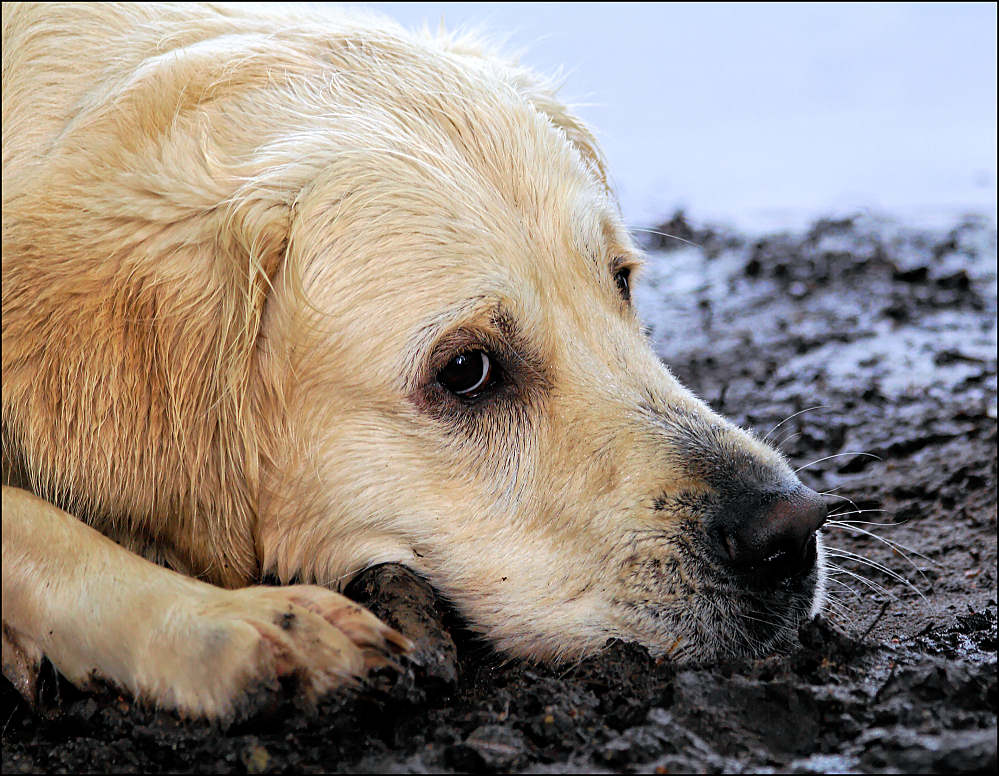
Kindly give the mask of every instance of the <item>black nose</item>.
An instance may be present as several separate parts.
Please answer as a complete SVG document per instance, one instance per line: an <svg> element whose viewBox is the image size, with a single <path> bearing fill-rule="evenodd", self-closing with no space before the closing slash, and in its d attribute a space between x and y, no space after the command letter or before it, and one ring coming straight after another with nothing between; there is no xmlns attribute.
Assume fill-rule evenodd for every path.
<svg viewBox="0 0 999 776"><path fill-rule="evenodd" d="M720 521L718 536L726 560L737 569L764 579L781 580L806 573L814 567L817 555L815 533L827 519L827 508L820 495L803 485L788 494L749 509L735 510Z"/></svg>

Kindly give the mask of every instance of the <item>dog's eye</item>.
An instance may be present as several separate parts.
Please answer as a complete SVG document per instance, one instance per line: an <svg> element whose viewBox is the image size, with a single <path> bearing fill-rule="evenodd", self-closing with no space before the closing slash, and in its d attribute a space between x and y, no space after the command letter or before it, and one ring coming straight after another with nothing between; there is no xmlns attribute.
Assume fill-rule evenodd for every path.
<svg viewBox="0 0 999 776"><path fill-rule="evenodd" d="M631 271L630 267L622 267L615 272L614 279L624 301L630 301L630 283L629 283Z"/></svg>
<svg viewBox="0 0 999 776"><path fill-rule="evenodd" d="M486 352L479 350L461 353L455 356L448 363L438 374L438 381L447 389L458 396L473 397L494 382L494 372L492 360Z"/></svg>

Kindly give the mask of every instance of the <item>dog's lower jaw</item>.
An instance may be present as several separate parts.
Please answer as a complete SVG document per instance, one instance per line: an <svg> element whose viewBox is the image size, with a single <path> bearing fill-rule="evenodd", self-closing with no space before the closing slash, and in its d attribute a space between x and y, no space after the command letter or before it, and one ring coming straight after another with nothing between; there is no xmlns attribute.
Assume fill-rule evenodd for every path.
<svg viewBox="0 0 999 776"><path fill-rule="evenodd" d="M419 551L386 544L382 555L370 553L352 556L368 558L353 568L358 571L382 562L400 563L429 581L441 596L453 606L471 631L479 634L501 654L534 661L564 662L597 654L611 638L643 644L653 654L678 662L699 662L737 657L759 657L793 647L800 625L820 612L824 606L826 581L825 552L821 537L817 537L816 565L805 574L772 587L763 586L751 591L731 582L722 586L710 584L688 589L681 583L667 599L658 591L630 589L631 603L611 592L612 586L593 569L593 582L575 587L569 578L548 577L548 585L532 584L527 574L492 569L487 559L461 573L448 568L447 559L428 545ZM533 599L538 605L527 610L516 602ZM491 592L483 582L494 577L498 583ZM355 574L337 573L338 585Z"/></svg>
<svg viewBox="0 0 999 776"><path fill-rule="evenodd" d="M819 539L816 566L803 575L771 586L763 584L755 587L743 580L716 581L675 592L673 597L656 599L653 591L646 590L641 603L621 604L625 613L617 634L620 639L640 641L653 655L682 663L745 657L755 658L793 648L801 625L821 612L824 605L827 574L824 563L825 552Z"/></svg>

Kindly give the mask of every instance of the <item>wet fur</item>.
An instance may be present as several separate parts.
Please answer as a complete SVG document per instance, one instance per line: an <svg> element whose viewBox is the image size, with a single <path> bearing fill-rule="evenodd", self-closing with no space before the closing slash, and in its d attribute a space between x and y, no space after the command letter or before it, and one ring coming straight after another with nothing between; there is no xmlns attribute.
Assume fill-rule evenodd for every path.
<svg viewBox="0 0 999 776"><path fill-rule="evenodd" d="M763 651L780 642L814 606L817 574L776 597L744 591L719 567L703 522L743 493L784 490L797 481L779 454L720 418L674 380L648 347L632 308L615 287L613 268L641 263L618 213L596 142L543 80L467 38L417 35L362 17L317 18L314 11L255 12L188 5L22 7L4 4L3 445L5 464L23 472L29 489L146 558L223 589L249 586L266 575L339 589L358 570L383 561L403 562L430 579L500 650L546 660L590 652L615 635L684 657ZM434 378L451 356L468 348L487 348L502 365L503 385L481 402L457 401ZM770 626L750 625L764 611Z"/></svg>

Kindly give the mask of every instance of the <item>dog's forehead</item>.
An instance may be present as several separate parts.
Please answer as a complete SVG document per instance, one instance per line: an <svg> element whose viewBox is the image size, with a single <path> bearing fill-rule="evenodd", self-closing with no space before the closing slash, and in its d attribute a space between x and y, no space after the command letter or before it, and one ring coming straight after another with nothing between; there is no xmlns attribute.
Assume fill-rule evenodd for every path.
<svg viewBox="0 0 999 776"><path fill-rule="evenodd" d="M506 211L492 219L487 216L473 227L475 233L467 237L481 241L481 251L469 268L473 273L483 271L490 273L501 267L523 280L547 284L554 281L564 285L569 279L597 281L604 275L615 256L630 250L627 238L607 197L592 187L560 183L549 192L527 206L521 203L508 203L502 208Z"/></svg>
<svg viewBox="0 0 999 776"><path fill-rule="evenodd" d="M593 157L595 151L577 137L571 136L549 111L511 87L501 70L480 80L456 77L451 91L415 94L406 108L395 116L411 162L404 170L414 191L423 189L428 213L435 213L453 230L458 241L467 244L498 242L504 249L517 250L528 256L546 251L558 253L563 263L569 253L594 258L615 251L628 251L632 248L620 221L617 206ZM493 254L504 252L492 247Z"/></svg>
<svg viewBox="0 0 999 776"><path fill-rule="evenodd" d="M585 150L536 105L508 88L482 88L456 77L453 87L443 92L419 89L391 113L369 105L362 116L340 121L328 141L327 165L297 202L303 235L292 242L305 256L302 265L314 274L307 284L334 301L360 295L387 311L397 333L420 331L417 340L474 317L490 306L524 311L524 325L540 324L544 308L593 306L598 297L607 305L618 304L610 266L618 259L636 256L613 198ZM405 297L406 305L389 304Z"/></svg>
<svg viewBox="0 0 999 776"><path fill-rule="evenodd" d="M457 190L442 214L454 231L457 242L477 248L469 254L468 271L494 273L498 265L535 282L550 282L554 274L563 282L571 275L593 279L606 273L606 269L616 256L635 254L612 195L576 147L558 129L549 125L543 116L516 117L516 113L479 130L483 134L473 149L458 149L464 163L456 175Z"/></svg>
<svg viewBox="0 0 999 776"><path fill-rule="evenodd" d="M456 241L462 245L463 260L452 264L447 279L433 284L440 290L431 309L423 311L438 321L437 328L488 321L499 312L512 316L519 328L530 330L550 329L556 310L576 310L578 314L557 316L566 321L588 317L601 307L616 315L618 300L611 267L617 257L631 253L628 238L607 197L589 185L554 193L544 205L529 211L508 202L492 217L488 211L456 228Z"/></svg>

